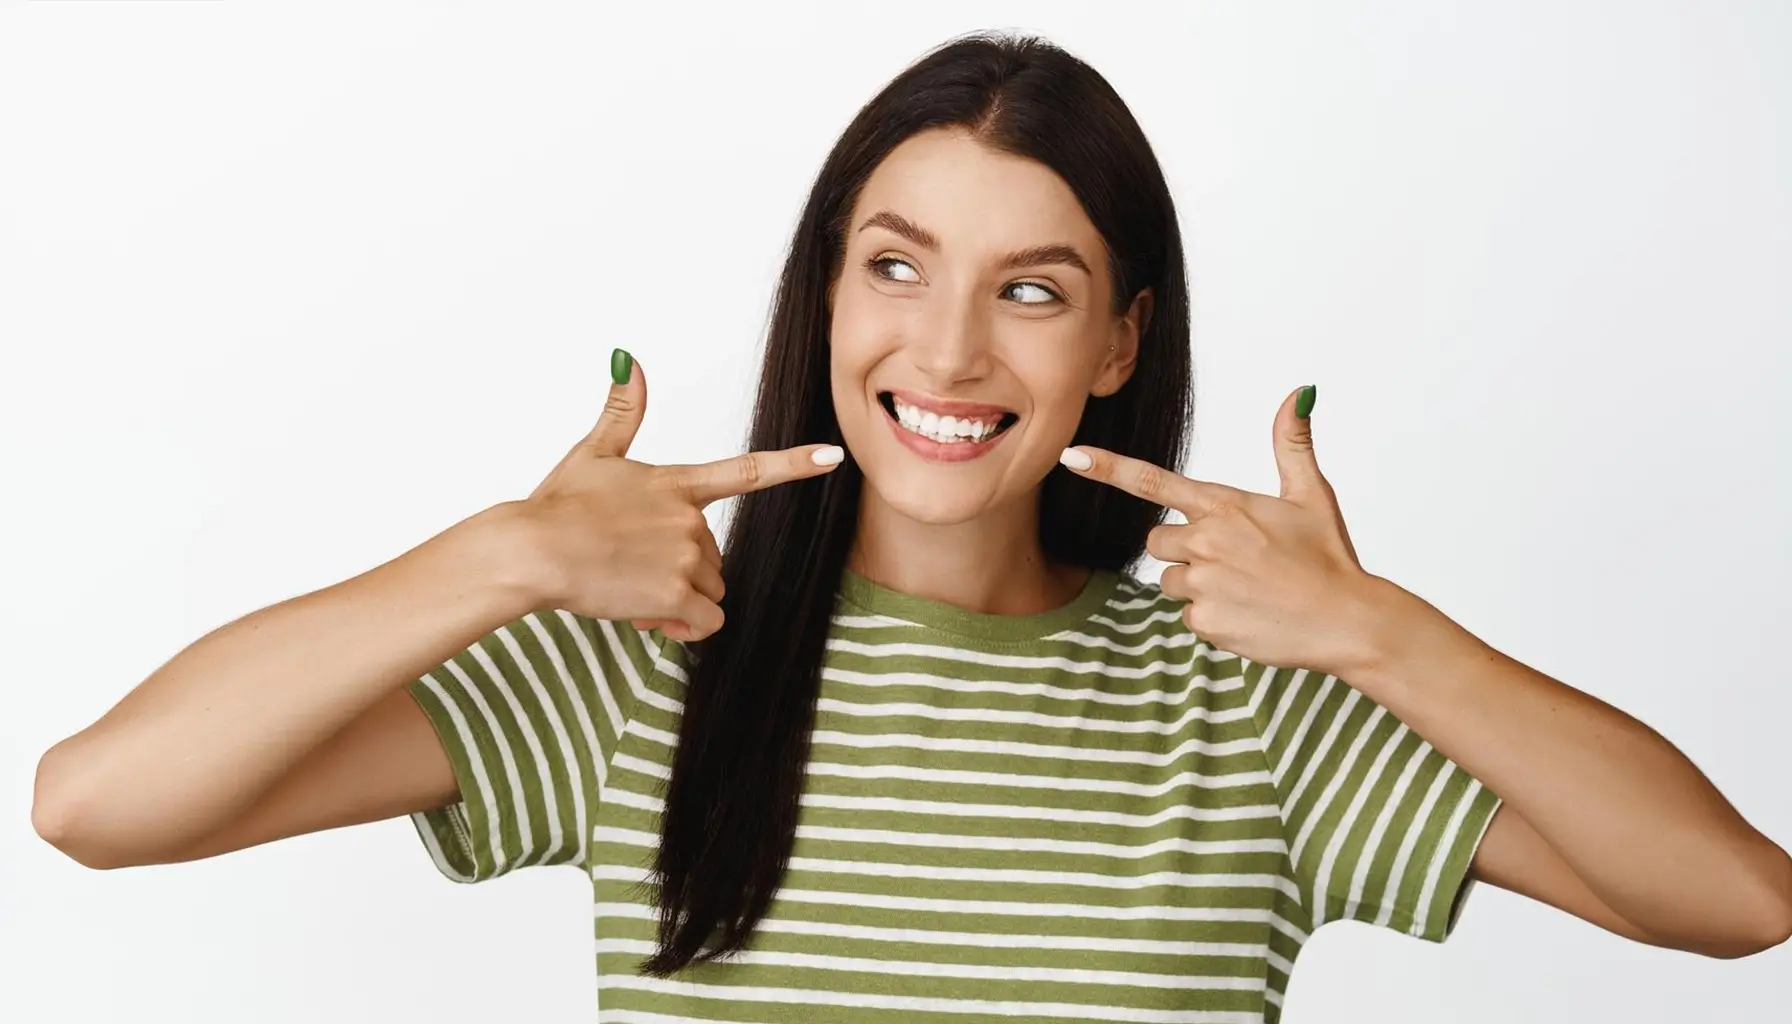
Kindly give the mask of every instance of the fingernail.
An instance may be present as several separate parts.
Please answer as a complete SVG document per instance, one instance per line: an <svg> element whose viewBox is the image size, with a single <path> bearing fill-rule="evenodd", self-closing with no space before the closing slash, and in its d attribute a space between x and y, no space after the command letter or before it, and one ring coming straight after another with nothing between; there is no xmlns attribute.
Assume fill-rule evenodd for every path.
<svg viewBox="0 0 1792 1024"><path fill-rule="evenodd" d="M840 446L827 446L812 453L811 459L814 464L820 466L829 466L841 463L845 455L844 449Z"/></svg>
<svg viewBox="0 0 1792 1024"><path fill-rule="evenodd" d="M1088 454L1072 448L1065 448L1060 457L1060 462L1067 467L1079 471L1086 471L1092 467L1093 461Z"/></svg>
<svg viewBox="0 0 1792 1024"><path fill-rule="evenodd" d="M1297 399L1296 414L1298 418L1305 419L1309 417L1316 401L1316 385L1307 385L1302 388Z"/></svg>
<svg viewBox="0 0 1792 1024"><path fill-rule="evenodd" d="M632 376L633 358L627 351L621 348L617 348L613 350L611 362L611 371L613 382L617 385L623 385L628 383Z"/></svg>

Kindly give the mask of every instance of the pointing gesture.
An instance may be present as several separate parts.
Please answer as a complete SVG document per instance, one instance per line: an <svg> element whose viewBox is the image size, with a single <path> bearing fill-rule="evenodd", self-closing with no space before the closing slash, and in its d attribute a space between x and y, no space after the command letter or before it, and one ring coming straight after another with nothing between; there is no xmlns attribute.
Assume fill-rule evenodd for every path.
<svg viewBox="0 0 1792 1024"><path fill-rule="evenodd" d="M1275 416L1273 435L1282 493L1271 496L1184 477L1166 468L1088 446L1066 449L1061 461L1074 472L1185 514L1188 523L1158 525L1147 537L1147 553L1168 564L1159 583L1164 593L1187 601L1181 617L1190 629L1218 647L1265 664L1331 671L1356 655L1351 610L1369 575L1359 565L1332 488L1319 469L1312 445L1310 415L1314 393L1305 387L1288 395Z"/></svg>
<svg viewBox="0 0 1792 1024"><path fill-rule="evenodd" d="M752 452L704 464L655 466L626 458L643 419L647 397L645 375L627 354L618 349L612 364L613 385L598 421L518 507L534 552L544 562L552 605L599 620L630 620L642 628L661 627L670 639L697 641L722 628L724 588L719 547L701 510L717 500L824 473L840 463L845 453L836 446L810 445L780 451Z"/></svg>

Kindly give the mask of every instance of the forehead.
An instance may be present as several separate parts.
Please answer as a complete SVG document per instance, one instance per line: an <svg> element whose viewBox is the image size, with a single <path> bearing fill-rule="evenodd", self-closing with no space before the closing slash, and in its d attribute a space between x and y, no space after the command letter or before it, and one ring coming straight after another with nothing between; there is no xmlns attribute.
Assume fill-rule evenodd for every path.
<svg viewBox="0 0 1792 1024"><path fill-rule="evenodd" d="M855 232L866 217L881 210L895 211L936 236L944 253L971 256L1051 243L1071 243L1098 260L1106 257L1099 234L1067 184L1054 172L1037 161L987 147L961 128L924 130L901 143L873 170L855 205L851 230Z"/></svg>

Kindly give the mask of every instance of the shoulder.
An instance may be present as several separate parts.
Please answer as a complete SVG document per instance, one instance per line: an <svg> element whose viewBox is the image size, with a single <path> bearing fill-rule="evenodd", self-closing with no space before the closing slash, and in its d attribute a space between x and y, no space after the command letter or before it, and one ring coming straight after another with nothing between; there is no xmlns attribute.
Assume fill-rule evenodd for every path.
<svg viewBox="0 0 1792 1024"><path fill-rule="evenodd" d="M1136 655L1155 650L1160 657L1173 654L1174 668L1231 678L1244 677L1251 668L1250 661L1219 647L1190 628L1182 616L1188 602L1164 593L1157 582L1142 579L1130 573L1119 572L1106 601L1085 620L1082 640L1121 655Z"/></svg>
<svg viewBox="0 0 1792 1024"><path fill-rule="evenodd" d="M1095 610L1091 617L1092 622L1122 629L1129 632L1149 632L1155 634L1192 634L1182 617L1185 601L1165 595L1156 581L1144 581L1128 572L1116 572L1114 583L1103 606Z"/></svg>
<svg viewBox="0 0 1792 1024"><path fill-rule="evenodd" d="M1106 589L1106 600L1094 607L1084 623L1088 629L1137 639L1154 638L1160 643L1169 642L1172 646L1196 648L1208 653L1213 647L1192 631L1183 618L1186 601L1165 594L1157 582L1144 580L1128 572L1114 572L1112 586Z"/></svg>

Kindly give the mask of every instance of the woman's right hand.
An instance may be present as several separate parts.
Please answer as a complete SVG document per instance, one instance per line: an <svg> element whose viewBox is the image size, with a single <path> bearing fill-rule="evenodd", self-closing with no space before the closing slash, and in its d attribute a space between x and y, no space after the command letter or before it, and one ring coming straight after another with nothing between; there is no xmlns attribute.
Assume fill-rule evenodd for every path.
<svg viewBox="0 0 1792 1024"><path fill-rule="evenodd" d="M536 553L546 561L550 605L595 619L630 621L642 628L660 627L669 639L694 642L714 633L723 625L721 553L702 510L713 501L832 471L845 453L833 445L807 445L780 451L753 452L705 464L654 466L625 457L642 421L646 403L645 373L623 354L614 361L619 368L626 361L627 383L612 386L605 406L593 429L575 445L525 501L512 503Z"/></svg>

